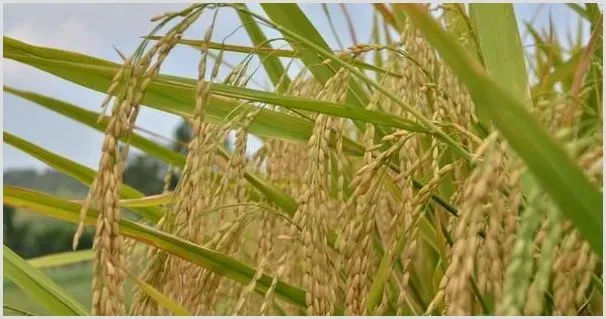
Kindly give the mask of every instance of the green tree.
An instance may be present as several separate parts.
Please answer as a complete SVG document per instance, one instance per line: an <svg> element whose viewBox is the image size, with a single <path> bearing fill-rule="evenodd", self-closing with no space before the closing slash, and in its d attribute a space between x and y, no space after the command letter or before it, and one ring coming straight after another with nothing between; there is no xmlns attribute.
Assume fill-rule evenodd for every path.
<svg viewBox="0 0 606 319"><path fill-rule="evenodd" d="M151 195L161 193L163 189L163 177L166 171L167 166L159 161L148 155L136 155L128 164L124 174L124 182L130 186L135 188L146 195Z"/></svg>

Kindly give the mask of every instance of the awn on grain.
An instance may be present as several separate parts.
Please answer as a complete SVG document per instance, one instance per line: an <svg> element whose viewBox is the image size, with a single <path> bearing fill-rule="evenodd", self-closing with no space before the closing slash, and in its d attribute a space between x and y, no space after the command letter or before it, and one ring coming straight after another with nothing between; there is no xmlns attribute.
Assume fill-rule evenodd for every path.
<svg viewBox="0 0 606 319"><path fill-rule="evenodd" d="M367 82L370 101L365 108L417 123L424 129L413 133L402 129L391 131L329 115L244 102L219 125L206 121L206 111L224 52L220 50L207 77L209 47L218 7L195 5L180 13L165 14L154 20L181 17L181 21L147 51L128 59L111 84L108 95L117 95L105 136L98 175L82 210L83 217L90 204L100 209L94 244L93 315L124 315L124 244L118 228L120 213L118 193L127 147L119 147L117 140L131 131L143 93L159 73L160 66L182 35L207 9L217 9L202 42L192 121L193 135L187 147L187 159L172 200L156 227L193 243L242 260L258 268L249 284L242 285L159 249L149 247L140 278L194 315L235 314L382 315L436 314L461 315L494 313L508 315L551 313L561 315L601 312L601 291L597 292L592 282L599 280L594 272L599 259L536 182L532 178L524 196L520 180L525 168L496 130L478 134L475 106L466 88L411 22L404 20L398 42L355 45L333 56L314 47L307 48L329 58L315 67L330 68L333 75L323 84L304 71L293 79L285 94L342 104L347 100L352 81L361 79ZM261 108L305 118L314 124L306 145L276 138L264 138L262 147L252 158L246 155L248 128ZM245 180L249 172L266 179L285 195L296 199L297 208L290 212L263 197L259 205L246 205L252 201ZM580 148L569 142L570 153L597 185L601 184L601 139L595 134ZM373 53L381 56L384 68L378 83L364 80L366 76L346 62ZM552 117L575 116L570 103L548 109L559 114L538 114L550 132L574 130L574 119L552 121ZM165 315L171 312L137 287L131 315ZM305 289L304 305L292 305L273 297L280 280ZM229 74L223 83L236 87L246 87L251 77L246 78L248 58ZM235 130L235 150L224 165L217 165L221 143L230 130ZM365 150L361 158L343 153L344 139L362 146ZM264 290L255 290L264 273L272 277ZM467 32L457 40L467 46L476 36ZM446 196L458 207L455 214L446 208ZM129 248L128 254L142 253ZM214 214L202 213L214 208ZM79 228L74 244L83 229Z"/></svg>

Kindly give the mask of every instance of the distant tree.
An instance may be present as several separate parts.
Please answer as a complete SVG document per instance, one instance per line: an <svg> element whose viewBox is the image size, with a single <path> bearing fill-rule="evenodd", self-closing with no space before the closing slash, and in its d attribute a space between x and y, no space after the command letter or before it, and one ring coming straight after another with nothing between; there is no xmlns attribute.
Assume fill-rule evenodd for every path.
<svg viewBox="0 0 606 319"><path fill-rule="evenodd" d="M3 205L3 243L13 250L20 250L21 237L17 231L17 227L15 224L14 219L15 209L10 206Z"/></svg>
<svg viewBox="0 0 606 319"><path fill-rule="evenodd" d="M9 206L3 205L3 224L4 234L11 233L14 231L14 219L13 221L15 210L13 207Z"/></svg>
<svg viewBox="0 0 606 319"><path fill-rule="evenodd" d="M14 251L19 253L20 251L22 256L27 249L29 230L29 224L16 224L14 219L15 213L15 208L10 206L3 205L3 243Z"/></svg>
<svg viewBox="0 0 606 319"><path fill-rule="evenodd" d="M146 195L151 195L161 193L163 189L163 177L166 171L167 167L164 163L150 156L141 154L136 156L130 160L124 172L124 183L140 191Z"/></svg>
<svg viewBox="0 0 606 319"><path fill-rule="evenodd" d="M182 154L187 154L187 145L192 137L192 128L187 122L183 120L177 127L174 134L175 143L173 143L172 148L173 150ZM223 141L223 146L228 150L233 151L233 146L230 142L228 138Z"/></svg>
<svg viewBox="0 0 606 319"><path fill-rule="evenodd" d="M44 227L33 227L34 222L30 221L25 223L17 224L14 219L15 213L15 208L3 205L3 243L23 258L32 258L72 250L72 238L75 231L75 226L65 223L59 223ZM88 229L81 238L78 249L91 249L93 240L92 230Z"/></svg>
<svg viewBox="0 0 606 319"><path fill-rule="evenodd" d="M183 119L180 124L176 128L174 137L176 141L172 146L173 150L182 154L187 154L187 149L186 145L188 144L192 137L192 129L190 125Z"/></svg>
<svg viewBox="0 0 606 319"><path fill-rule="evenodd" d="M154 195L162 192L164 185L164 178L168 166L164 163L148 155L140 154L130 159L124 172L124 183L140 191L146 195ZM175 129L173 138L175 141L170 147L176 152L187 155L187 146L192 137L192 128L184 119ZM172 183L170 189L175 189L179 176L173 173ZM233 147L227 138L222 144L227 150L231 150Z"/></svg>

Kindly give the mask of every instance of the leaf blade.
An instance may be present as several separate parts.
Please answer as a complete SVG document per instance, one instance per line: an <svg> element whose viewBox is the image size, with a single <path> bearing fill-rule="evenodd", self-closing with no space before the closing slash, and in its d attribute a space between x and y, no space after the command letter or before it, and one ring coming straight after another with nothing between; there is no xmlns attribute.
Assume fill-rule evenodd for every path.
<svg viewBox="0 0 606 319"><path fill-rule="evenodd" d="M40 271L30 265L4 244L3 252L4 275L18 286L33 299L46 308L52 313L56 315L81 315L85 316L89 315L85 308L72 298L58 285Z"/></svg>
<svg viewBox="0 0 606 319"><path fill-rule="evenodd" d="M122 219L119 223L121 233L125 236L130 237L185 259L228 278L246 284L254 277L256 270L245 264L221 253L196 245L170 234L159 231L151 227L138 224L134 222ZM79 220L79 204L63 200L47 194L17 187L5 185L3 190L5 203L12 206L27 208L44 215L77 224ZM279 281L274 292L276 296L296 306L305 308L305 292L301 289L283 282ZM255 288L257 292L264 293L271 284L272 278L263 274ZM97 211L91 211L85 220L85 225L95 225Z"/></svg>
<svg viewBox="0 0 606 319"><path fill-rule="evenodd" d="M173 315L180 316L191 316L193 315L176 302L172 300L147 283L136 276L132 274L128 271L125 271L128 277L132 280L144 291L154 300L159 304L163 306L167 309L172 312Z"/></svg>
<svg viewBox="0 0 606 319"><path fill-rule="evenodd" d="M602 196L586 178L581 170L565 152L527 112L523 101L513 97L486 75L481 66L464 52L438 25L430 16L417 6L408 4L403 6L411 19L421 32L440 54L453 70L467 85L477 107L483 108L510 145L523 160L531 172L539 181L557 205L572 221L597 254L602 256L602 233L601 226Z"/></svg>
<svg viewBox="0 0 606 319"><path fill-rule="evenodd" d="M94 259L94 254L92 250L80 250L78 251L62 252L29 259L27 261L32 267L40 269L41 268L47 268L70 265L87 261L90 261Z"/></svg>
<svg viewBox="0 0 606 319"><path fill-rule="evenodd" d="M76 162L53 153L8 132L3 132L3 136L4 142L40 160L50 166L72 177L87 186L92 184L96 174L94 170L87 167ZM143 217L152 221L158 221L162 214L159 209L151 207L136 207L132 209ZM136 198L145 197L142 193L128 186L123 184L120 190L121 197L132 198Z"/></svg>
<svg viewBox="0 0 606 319"><path fill-rule="evenodd" d="M282 93L290 86L291 81L287 74L285 69L277 55L267 55L265 58L261 59L263 66L274 86L277 92ZM243 14L241 11L237 10L236 11L243 25L255 47L256 48L268 48L273 50L267 41L267 39L261 29L253 19L249 15ZM241 6L246 7L246 3L242 3Z"/></svg>

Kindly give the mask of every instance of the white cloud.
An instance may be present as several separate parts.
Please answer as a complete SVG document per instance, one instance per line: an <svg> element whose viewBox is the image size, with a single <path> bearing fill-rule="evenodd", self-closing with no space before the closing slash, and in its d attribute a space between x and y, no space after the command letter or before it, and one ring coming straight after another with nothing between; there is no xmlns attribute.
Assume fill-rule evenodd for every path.
<svg viewBox="0 0 606 319"><path fill-rule="evenodd" d="M81 21L74 18L70 18L56 25L46 23L42 20L31 17L27 17L15 26L5 29L5 35L33 45L45 46L92 54L101 50L105 46L103 36L97 33L88 30L86 24ZM48 81L49 76L23 64L9 60L5 60L3 68L4 81L8 84L17 86L21 88L31 87L36 83L45 83L45 87L49 83L55 87L56 82Z"/></svg>
<svg viewBox="0 0 606 319"><path fill-rule="evenodd" d="M87 25L81 21L74 18L71 18L58 25L47 25L39 20L34 20L31 16L21 23L12 28L5 30L6 35L20 40L26 42L33 44L89 53L97 52L105 46L103 36L87 29Z"/></svg>

